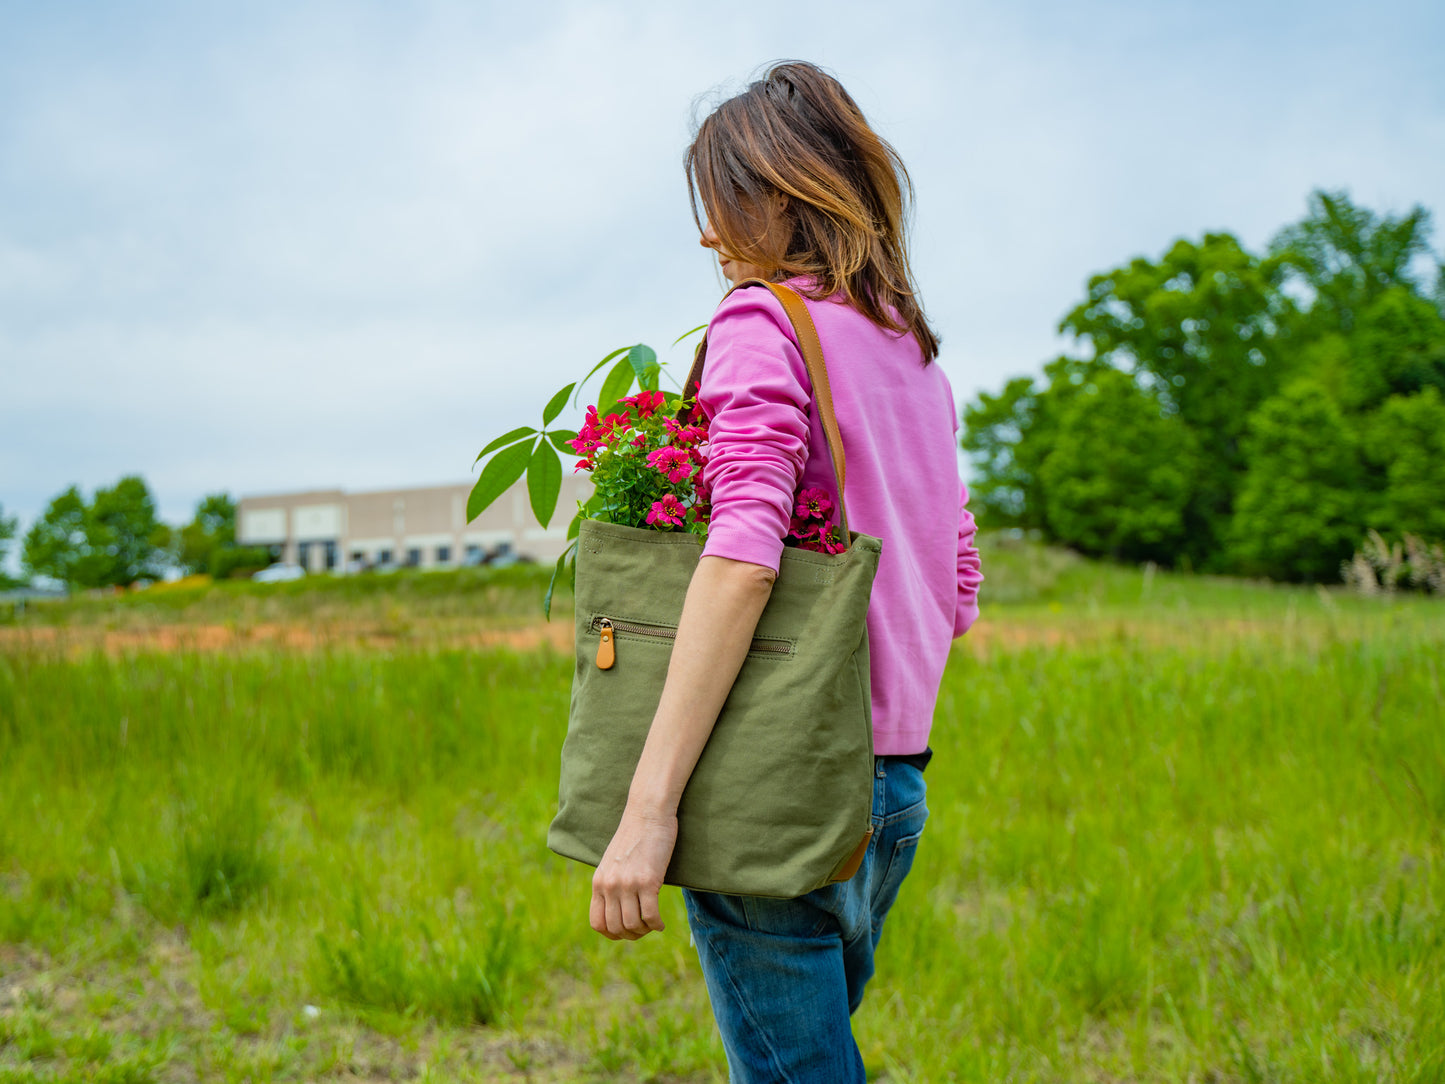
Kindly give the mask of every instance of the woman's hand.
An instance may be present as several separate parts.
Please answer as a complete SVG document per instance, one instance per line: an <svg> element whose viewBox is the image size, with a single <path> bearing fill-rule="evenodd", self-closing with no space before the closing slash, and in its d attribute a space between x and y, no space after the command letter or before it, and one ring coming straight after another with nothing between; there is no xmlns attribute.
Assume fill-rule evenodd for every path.
<svg viewBox="0 0 1445 1084"><path fill-rule="evenodd" d="M589 922L594 930L610 939L636 940L653 931L665 929L659 908L659 892L676 842L677 820L675 815L649 815L634 812L628 807L594 874Z"/></svg>

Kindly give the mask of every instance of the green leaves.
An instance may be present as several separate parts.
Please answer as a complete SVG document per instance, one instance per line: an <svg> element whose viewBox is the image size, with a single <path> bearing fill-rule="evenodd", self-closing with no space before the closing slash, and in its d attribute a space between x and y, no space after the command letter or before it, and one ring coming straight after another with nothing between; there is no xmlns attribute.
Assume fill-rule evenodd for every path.
<svg viewBox="0 0 1445 1084"><path fill-rule="evenodd" d="M550 619L550 608L558 578L566 571L570 570L571 576L575 578L575 559L577 544L575 537L575 528L579 527L581 517L577 516L573 522L573 529L568 535L572 540L558 558L543 598L543 606L544 618Z"/></svg>
<svg viewBox="0 0 1445 1084"><path fill-rule="evenodd" d="M612 351L605 356L579 381L575 385L576 390L579 394L582 386L604 366L615 358L629 351L631 347L623 347Z"/></svg>
<svg viewBox="0 0 1445 1084"><path fill-rule="evenodd" d="M557 452L544 439L539 439L528 463L526 471L529 497L533 513L544 528L548 526L555 509L560 490L562 470Z"/></svg>
<svg viewBox="0 0 1445 1084"><path fill-rule="evenodd" d="M530 441L512 445L497 453L484 469L468 498L466 515L468 523L477 517L514 483L518 480L526 469L531 456Z"/></svg>
<svg viewBox="0 0 1445 1084"><path fill-rule="evenodd" d="M643 344L637 344L628 351L627 359L641 388L657 391L660 369L655 351Z"/></svg>
<svg viewBox="0 0 1445 1084"><path fill-rule="evenodd" d="M473 465L495 450L537 432L536 430L530 427L519 427L497 438L488 444L478 455Z"/></svg>
<svg viewBox="0 0 1445 1084"><path fill-rule="evenodd" d="M561 412L566 405L567 400L577 385L575 382L559 390L548 403L544 409L543 416L543 423L544 427L550 424Z"/></svg>
<svg viewBox="0 0 1445 1084"><path fill-rule="evenodd" d="M624 359L616 364L604 381L599 396L597 405L599 413L605 415L629 390L636 376L636 372L629 359Z"/></svg>
<svg viewBox="0 0 1445 1084"><path fill-rule="evenodd" d="M542 410L542 428L518 427L489 442L477 457L476 463L491 455L469 496L466 513L468 523L482 513L525 474L531 510L542 527L548 527L556 511L563 475L562 455L571 455L578 432L568 429L549 429L571 401L575 405L583 387L596 373L607 370L595 404L603 415L616 411L617 404L634 386L650 391L658 391L662 368L654 349L640 343L611 350L579 380L563 387L551 396ZM567 536L570 543L558 561L544 599L544 613L548 614L558 576L575 566L576 541L582 517L599 512L599 498L595 493L570 524ZM669 412L675 409L679 396L665 392ZM678 342L706 327L702 324L679 337Z"/></svg>

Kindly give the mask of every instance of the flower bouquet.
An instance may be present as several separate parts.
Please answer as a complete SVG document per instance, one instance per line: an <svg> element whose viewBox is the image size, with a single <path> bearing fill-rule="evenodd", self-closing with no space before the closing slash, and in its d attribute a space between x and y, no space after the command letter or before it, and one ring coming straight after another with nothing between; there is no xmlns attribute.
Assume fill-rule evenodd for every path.
<svg viewBox="0 0 1445 1084"><path fill-rule="evenodd" d="M600 418L596 406L589 406L584 424L577 436L566 443L581 456L574 469L590 471L595 495L582 508L594 518L625 525L666 530L681 529L705 536L709 513L708 492L700 476L706 457L703 450L708 434L707 420L695 409L686 423L667 413L668 399L664 393L645 389L618 402L619 410Z"/></svg>
<svg viewBox="0 0 1445 1084"><path fill-rule="evenodd" d="M559 390L544 408L542 428L520 427L494 440L479 453L477 461L492 455L467 500L468 523L525 474L533 513L545 528L555 513L563 471L558 451L578 454L574 471L589 471L594 490L588 500L580 502L568 532L569 545L559 557L542 604L548 617L558 575L575 572L576 541L582 520L590 518L632 527L706 535L710 514L710 494L702 476L707 457L709 419L693 400L657 388L662 369L652 348L639 344L610 352L581 380ZM848 547L833 519L833 498L822 488L805 488L797 497L784 544L835 555ZM586 380L621 355L604 381L596 404L588 406L581 430L548 429ZM676 341L701 331L699 326ZM629 395L635 381L640 390Z"/></svg>
<svg viewBox="0 0 1445 1084"><path fill-rule="evenodd" d="M467 501L467 522L473 520L525 474L532 511L545 528L555 515L563 469L559 452L579 455L574 471L590 471L595 492L579 505L568 529L569 544L558 559L542 603L547 616L559 575L575 572L576 541L582 520L589 518L638 527L705 534L708 514L707 495L698 477L705 460L706 420L700 417L678 420L684 406L692 406L678 393L658 389L662 369L652 348L638 344L609 352L584 378L557 391L543 409L542 428L519 427L490 442L477 457L477 462L491 455ZM611 362L595 404L587 408L583 427L578 431L550 428L583 384ZM683 334L673 345L703 329L704 325Z"/></svg>

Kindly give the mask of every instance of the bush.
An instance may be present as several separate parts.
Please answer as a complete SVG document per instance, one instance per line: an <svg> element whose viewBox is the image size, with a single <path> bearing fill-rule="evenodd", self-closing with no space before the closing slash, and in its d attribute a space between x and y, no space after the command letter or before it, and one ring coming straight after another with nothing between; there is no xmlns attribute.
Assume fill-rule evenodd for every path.
<svg viewBox="0 0 1445 1084"><path fill-rule="evenodd" d="M212 578L218 580L230 578L241 579L247 578L255 572L265 568L271 563L270 553L267 549L258 547L217 548L210 556L209 571Z"/></svg>

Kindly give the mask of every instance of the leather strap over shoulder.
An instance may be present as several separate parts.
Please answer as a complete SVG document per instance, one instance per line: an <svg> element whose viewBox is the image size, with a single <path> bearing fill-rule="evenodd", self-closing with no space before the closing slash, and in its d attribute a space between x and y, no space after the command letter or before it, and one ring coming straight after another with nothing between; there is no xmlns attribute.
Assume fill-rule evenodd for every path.
<svg viewBox="0 0 1445 1084"><path fill-rule="evenodd" d="M837 493L840 529L844 540L849 540L844 493L846 466L841 433L837 422L822 348L814 323L803 299L795 290L783 284L754 278L739 281L728 292L747 286L760 285L770 290L781 304L790 322L812 386L812 397L822 425L834 471ZM705 337L697 347L693 364L683 388L684 399L695 401L704 367L707 343Z"/></svg>

